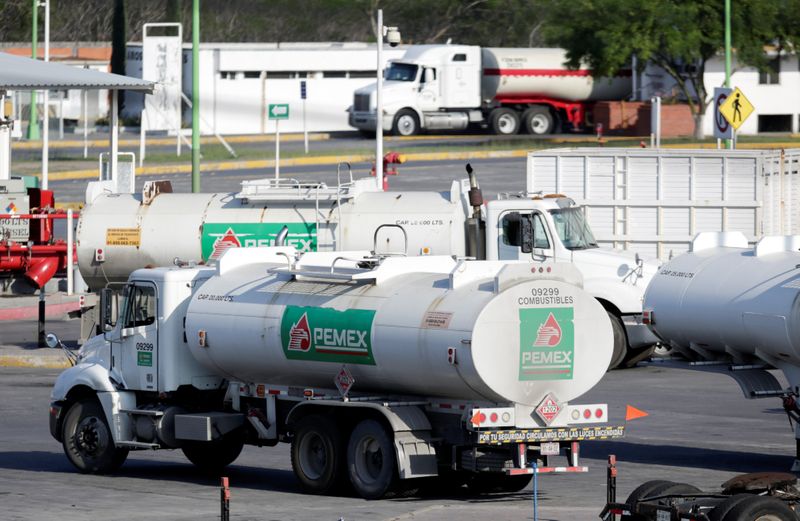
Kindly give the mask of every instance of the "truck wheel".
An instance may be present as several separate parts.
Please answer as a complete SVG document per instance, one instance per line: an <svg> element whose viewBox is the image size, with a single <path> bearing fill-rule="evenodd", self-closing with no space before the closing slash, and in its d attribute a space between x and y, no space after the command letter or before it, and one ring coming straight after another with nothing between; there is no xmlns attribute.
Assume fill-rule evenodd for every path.
<svg viewBox="0 0 800 521"><path fill-rule="evenodd" d="M729 497L717 505L711 512L707 514L709 521L722 521L726 519L727 514L729 514L732 509L741 503L748 500L753 497L753 494L741 493Z"/></svg>
<svg viewBox="0 0 800 521"><path fill-rule="evenodd" d="M343 456L341 434L335 423L328 417L316 414L307 416L299 421L294 430L294 435L291 446L291 461L293 470L304 489L313 494L326 494L332 491L340 484L337 479L342 473Z"/></svg>
<svg viewBox="0 0 800 521"><path fill-rule="evenodd" d="M679 483L662 480L652 480L644 483L635 489L627 498L626 503L631 509L635 509L638 503L650 497L654 497L672 494L692 494L702 492L696 487L689 484ZM646 519L637 514L632 514L629 516L622 516L620 521L642 521ZM662 505L666 502L659 501Z"/></svg>
<svg viewBox="0 0 800 521"><path fill-rule="evenodd" d="M617 368L625 359L627 352L627 336L624 327L620 318L611 312L608 312L608 316L611 322L613 335L613 347L612 356L608 368L609 370Z"/></svg>
<svg viewBox="0 0 800 521"><path fill-rule="evenodd" d="M386 495L397 481L397 468L394 448L391 436L381 424L374 420L368 419L360 422L353 431L348 444L347 455L347 468L349 477L355 491L362 497L366 499L377 499Z"/></svg>
<svg viewBox="0 0 800 521"><path fill-rule="evenodd" d="M228 433L216 440L203 442L197 441L186 441L181 448L184 454L190 462L205 472L212 473L217 473L221 471L230 464L234 462L242 451L244 443L244 433L242 429L238 429Z"/></svg>
<svg viewBox="0 0 800 521"><path fill-rule="evenodd" d="M532 135L543 135L553 133L555 126L555 119L547 107L535 106L526 110L523 114L522 119L526 132Z"/></svg>
<svg viewBox="0 0 800 521"><path fill-rule="evenodd" d="M774 497L766 496L749 495L750 497L737 502L728 513L724 516L723 521L797 521L797 517L793 510L789 508L786 503ZM732 496L731 500L738 496Z"/></svg>
<svg viewBox="0 0 800 521"><path fill-rule="evenodd" d="M493 133L497 135L514 135L518 133L520 125L519 114L515 111L508 108L495 108L490 115L490 127Z"/></svg>
<svg viewBox="0 0 800 521"><path fill-rule="evenodd" d="M74 404L69 410L65 418L62 435L64 452L73 465L82 473L101 474L112 472L116 470L124 463L129 451L115 446L111 432L106 421L105 414L100 404L93 400L84 400Z"/></svg>
<svg viewBox="0 0 800 521"><path fill-rule="evenodd" d="M420 125L418 117L415 112L409 109L402 109L395 116L392 128L392 134L398 136L412 136L418 134Z"/></svg>

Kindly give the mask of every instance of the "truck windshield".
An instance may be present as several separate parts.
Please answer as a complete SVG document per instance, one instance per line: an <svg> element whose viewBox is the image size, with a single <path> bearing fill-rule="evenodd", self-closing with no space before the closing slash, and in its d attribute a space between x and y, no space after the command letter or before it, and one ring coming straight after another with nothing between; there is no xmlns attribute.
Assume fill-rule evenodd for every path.
<svg viewBox="0 0 800 521"><path fill-rule="evenodd" d="M550 211L553 219L557 234L565 247L570 250L578 250L599 247L584 216L583 212L580 208L574 207L572 208L564 208Z"/></svg>
<svg viewBox="0 0 800 521"><path fill-rule="evenodd" d="M410 64L393 62L389 66L385 72L385 80L390 81L415 81L417 76L418 66Z"/></svg>

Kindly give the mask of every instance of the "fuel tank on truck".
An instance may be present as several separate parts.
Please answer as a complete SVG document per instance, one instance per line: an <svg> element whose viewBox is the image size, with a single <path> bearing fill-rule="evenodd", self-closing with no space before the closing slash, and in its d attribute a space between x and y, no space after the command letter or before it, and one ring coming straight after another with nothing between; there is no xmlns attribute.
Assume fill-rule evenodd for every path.
<svg viewBox="0 0 800 521"><path fill-rule="evenodd" d="M456 261L450 256L367 258L364 252L306 253L296 262L272 249L255 250L229 250L218 264L216 273L194 292L186 316L186 332L191 353L202 365L235 381L330 388L343 363L355 379L353 391L433 396L496 402L513 402L536 407L548 392L568 402L591 389L605 373L612 353L612 329L603 307L580 287L580 274L571 265L512 263L489 261Z"/></svg>
<svg viewBox="0 0 800 521"><path fill-rule="evenodd" d="M644 311L650 313L651 327L658 336L691 359L733 359L740 363L763 362L782 369L790 376L786 369L800 365L800 236L770 236L762 238L754 247L749 246L744 235L738 232L701 233L694 239L690 252L673 259L661 267L650 283L644 297Z"/></svg>
<svg viewBox="0 0 800 521"><path fill-rule="evenodd" d="M135 269L151 266L170 266L176 257L186 262L213 263L230 247L255 247L271 245L284 225L289 228L286 243L304 251L327 251L351 249L376 249L381 252L420 254L464 254L464 225L467 209L461 201L461 184L454 181L450 192L384 192L376 190L374 178L365 178L339 187L284 181L262 180L243 182L241 192L183 194L163 192L152 198L139 194L100 194L82 209L76 235L78 262L82 275L91 289L101 288L109 282L124 282ZM97 250L103 253L99 261Z"/></svg>
<svg viewBox="0 0 800 521"><path fill-rule="evenodd" d="M483 73L482 80L482 97L488 100L497 99L503 101L535 102L535 98L545 97L569 101L595 101L628 99L632 90L632 79L629 70L627 74L623 72L612 78L595 78L584 64L577 70L568 69L564 64L567 60L566 51L558 48L482 48Z"/></svg>

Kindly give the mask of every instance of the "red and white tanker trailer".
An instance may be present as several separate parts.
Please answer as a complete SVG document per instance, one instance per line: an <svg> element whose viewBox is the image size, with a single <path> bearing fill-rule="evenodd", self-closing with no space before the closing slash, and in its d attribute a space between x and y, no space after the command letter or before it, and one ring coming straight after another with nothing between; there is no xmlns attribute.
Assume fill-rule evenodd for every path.
<svg viewBox="0 0 800 521"><path fill-rule="evenodd" d="M52 391L51 434L62 443L68 458L81 472L111 472L121 465L131 449L180 449L197 466L218 469L234 461L245 443L258 446L291 443L292 465L300 484L309 492L328 493L347 480L362 497L378 499L406 480L442 476L492 488L512 490L526 486L533 472L580 472L579 441L597 436L620 436L624 428L608 426L606 404L569 405L601 380L611 356L613 336L606 312L596 300L580 288L581 277L572 265L458 261L449 256L414 257L378 256L364 251L296 253L293 247L229 249L214 267L186 266L135 270L125 287L118 317L104 304L103 332L82 345L77 365L60 374ZM566 455L568 464L557 467L551 458Z"/></svg>
<svg viewBox="0 0 800 521"><path fill-rule="evenodd" d="M495 134L509 135L518 133L522 129L531 134L546 134L560 131L561 122L568 122L576 128L585 126L587 113L595 101L625 99L633 92L630 72L611 78L595 78L586 66L570 69L566 67L566 51L558 48L485 48L461 45L419 45L410 47L401 59L391 61L385 72L382 94L383 130L398 135L413 135L425 130L449 130L464 129L471 125L487 126ZM376 130L376 83L354 91L354 104L349 109L349 124L365 132Z"/></svg>

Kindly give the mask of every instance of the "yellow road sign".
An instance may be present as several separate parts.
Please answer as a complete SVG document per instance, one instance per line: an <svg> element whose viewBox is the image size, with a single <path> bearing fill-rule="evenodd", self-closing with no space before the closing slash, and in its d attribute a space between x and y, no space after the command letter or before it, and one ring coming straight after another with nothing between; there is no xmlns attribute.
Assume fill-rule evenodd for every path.
<svg viewBox="0 0 800 521"><path fill-rule="evenodd" d="M744 95L739 88L736 88L727 99L719 108L720 112L735 129L738 129L743 123L752 113L756 109Z"/></svg>

